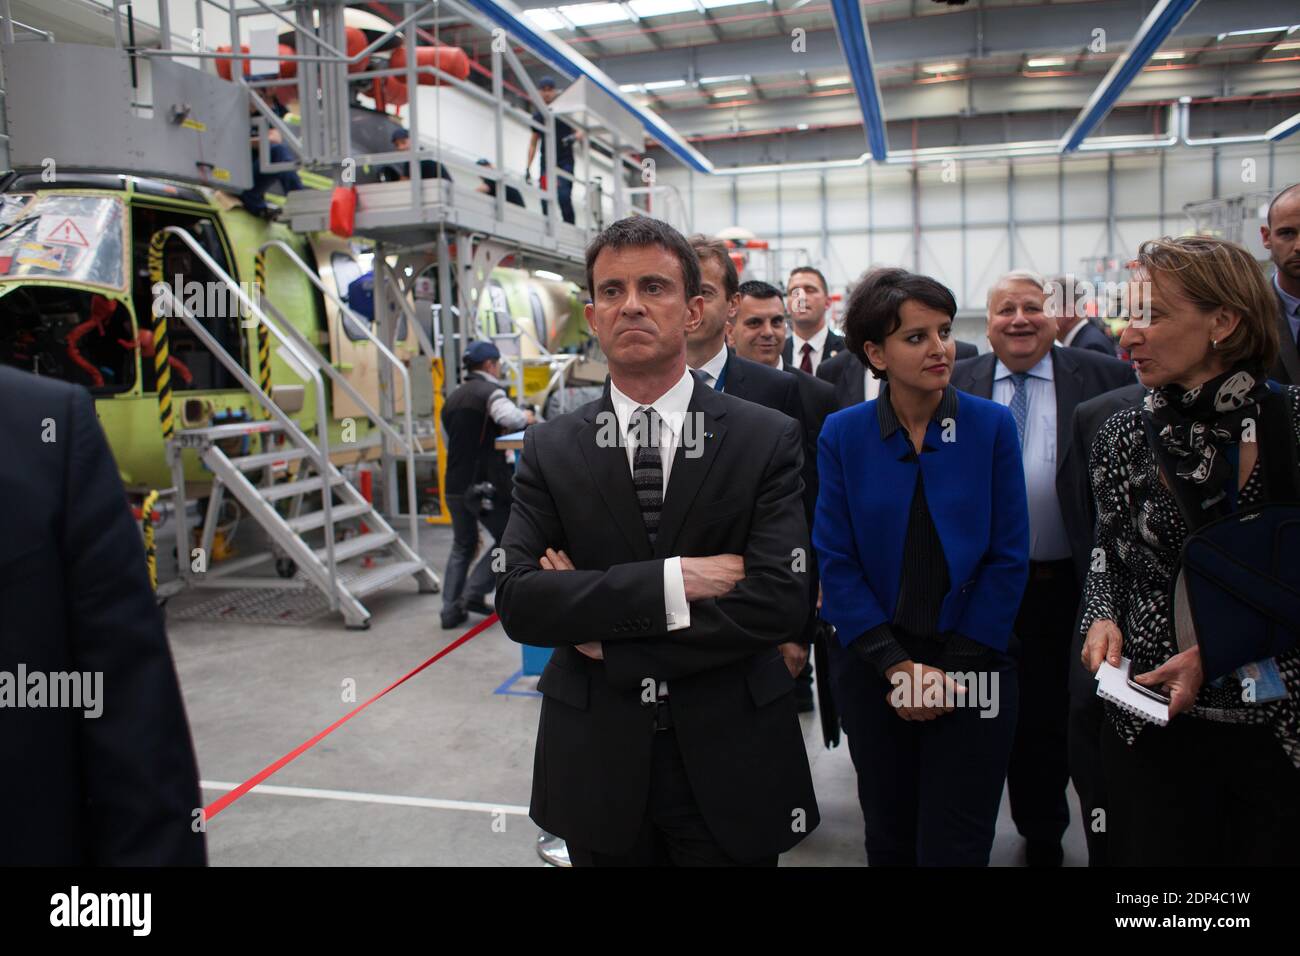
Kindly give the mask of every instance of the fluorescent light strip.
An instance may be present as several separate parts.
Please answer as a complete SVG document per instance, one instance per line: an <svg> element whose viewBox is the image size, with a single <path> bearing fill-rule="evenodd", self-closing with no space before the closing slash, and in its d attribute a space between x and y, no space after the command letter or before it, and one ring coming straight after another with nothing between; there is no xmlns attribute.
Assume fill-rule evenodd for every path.
<svg viewBox="0 0 1300 956"><path fill-rule="evenodd" d="M1064 66L1066 61L1061 57L1036 57L1025 61L1028 68L1038 68L1060 66Z"/></svg>
<svg viewBox="0 0 1300 956"><path fill-rule="evenodd" d="M617 3L587 3L556 7L558 13L576 26L581 27L619 22L627 22L631 18Z"/></svg>
<svg viewBox="0 0 1300 956"><path fill-rule="evenodd" d="M1232 37L1259 35L1283 32L1288 33L1295 31L1300 25L1286 26L1282 26L1233 31L1217 34L1217 42L1222 42L1225 38Z"/></svg>

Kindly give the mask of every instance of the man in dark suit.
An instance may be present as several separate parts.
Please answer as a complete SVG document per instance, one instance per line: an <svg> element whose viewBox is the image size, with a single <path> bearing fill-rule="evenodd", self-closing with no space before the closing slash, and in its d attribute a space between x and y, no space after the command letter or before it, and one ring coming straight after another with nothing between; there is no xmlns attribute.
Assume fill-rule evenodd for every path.
<svg viewBox="0 0 1300 956"><path fill-rule="evenodd" d="M697 234L688 239L699 261L703 302L698 323L687 327L687 362L702 378L705 383L715 389L778 411L800 422L804 439L804 463L803 468L805 516L810 528L817 495L815 436L805 421L802 398L796 381L769 366L740 355L726 344L725 333L740 303L739 278L725 242ZM807 666L809 629L805 629L800 639L782 643L780 650L792 674L801 678L795 694L800 712L812 709L812 694ZM810 597L815 601L815 562L810 565Z"/></svg>
<svg viewBox="0 0 1300 956"><path fill-rule="evenodd" d="M204 865L206 848L195 812L201 806L195 757L162 618L149 582L141 537L89 394L82 388L0 366L0 547L0 763L5 779L0 788L0 865L117 866ZM43 703L34 706L33 687L46 687Z"/></svg>
<svg viewBox="0 0 1300 956"><path fill-rule="evenodd" d="M825 275L811 265L794 268L788 277L786 290L792 332L783 345L782 355L786 363L811 375L816 373L820 363L831 358L845 348L845 339L830 329L825 318L830 299Z"/></svg>
<svg viewBox="0 0 1300 956"><path fill-rule="evenodd" d="M610 380L602 399L526 432L504 544L506 569L499 578L497 606L507 635L520 643L557 648L538 685L543 695L530 815L543 829L564 838L575 865L718 864L770 865L816 826L818 814L789 674L776 647L803 626L807 612L806 577L792 563L792 549L809 547L801 500L802 441L798 423L769 409L715 391L687 371L686 328L698 321L702 302L698 261L688 242L668 225L645 216L616 221L588 246L589 321L609 362Z"/></svg>
<svg viewBox="0 0 1300 956"><path fill-rule="evenodd" d="M1106 866L1108 861L1105 821L1107 802L1100 755L1100 739L1104 718L1104 709L1097 695L1095 678L1082 664L1083 633L1075 626L1069 664L1068 765L1079 798L1090 866ZM1075 512L1066 525L1073 526L1082 537L1075 542L1074 554L1078 579L1081 586L1091 564L1096 512L1090 486L1089 461L1093 440L1106 420L1116 412L1140 403L1146 391L1141 384L1130 384L1102 394L1079 404L1073 414L1071 468L1073 473L1070 499L1062 499L1062 510Z"/></svg>
<svg viewBox="0 0 1300 956"><path fill-rule="evenodd" d="M1045 307L1048 287L1042 277L1022 270L1003 275L989 291L987 332L992 352L956 363L951 384L966 392L1007 405L1015 418L1021 443L1030 514L1030 576L1014 629L1020 645L1020 713L1008 778L1013 821L1026 840L1029 865L1056 866L1062 862L1061 839L1069 824L1067 743L1069 655L1080 593L1074 562L1074 548L1086 538L1086 531L1069 525L1073 515L1072 417L1079 402L1135 381L1131 368L1123 362L1085 350L1055 347L1056 319Z"/></svg>
<svg viewBox="0 0 1300 956"><path fill-rule="evenodd" d="M1284 384L1300 384L1300 292L1300 183L1284 189L1274 197L1268 209L1266 224L1260 228L1263 244L1269 251L1275 270L1272 283L1278 302L1279 357L1270 373L1270 377Z"/></svg>
<svg viewBox="0 0 1300 956"><path fill-rule="evenodd" d="M1086 295L1087 286L1081 286L1074 275L1068 273L1050 279L1046 305L1055 316L1057 324L1057 340L1062 346L1087 349L1114 358L1116 354L1116 344L1104 331L1092 322L1082 310L1077 307L1081 294Z"/></svg>
<svg viewBox="0 0 1300 956"><path fill-rule="evenodd" d="M817 377L833 385L838 410L848 408L861 402L875 399L879 395L880 380L875 378L858 357L846 349L822 364L817 371ZM957 340L955 362L978 355L978 348L973 344Z"/></svg>
<svg viewBox="0 0 1300 956"><path fill-rule="evenodd" d="M761 365L790 374L797 385L801 414L810 445L814 451L822 423L828 415L837 410L834 387L798 368L782 357L782 350L787 344L785 320L786 312L780 291L770 284L759 281L748 281L740 285L736 306L727 324L728 339L738 355Z"/></svg>
<svg viewBox="0 0 1300 956"><path fill-rule="evenodd" d="M739 355L770 368L782 370L797 383L806 440L804 476L807 518L811 529L819 485L817 475L817 443L825 417L838 410L834 388L806 372L793 367L781 357L780 344L786 335L785 310L779 290L764 281L749 281L740 285L737 305L727 327L729 340ZM812 668L805 665L798 672L797 699L801 712L811 711L813 707ZM816 615L810 618L805 643L806 648L812 646L819 631ZM809 588L815 606L818 582L815 568ZM830 704L829 693L818 694L824 707ZM795 663L788 654L787 660L793 668ZM827 654L823 649L819 654L824 660Z"/></svg>

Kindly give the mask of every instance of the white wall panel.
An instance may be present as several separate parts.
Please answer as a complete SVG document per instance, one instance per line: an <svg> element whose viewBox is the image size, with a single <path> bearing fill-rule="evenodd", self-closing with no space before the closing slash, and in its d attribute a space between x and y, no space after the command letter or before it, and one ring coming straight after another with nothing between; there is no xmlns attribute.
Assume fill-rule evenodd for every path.
<svg viewBox="0 0 1300 956"><path fill-rule="evenodd" d="M1007 182L1005 166L994 166L969 164L963 172L966 182L966 210L968 222L990 223L1004 223L1008 218Z"/></svg>
<svg viewBox="0 0 1300 956"><path fill-rule="evenodd" d="M911 269L913 265L912 258L912 237L910 233L878 233L873 234L871 242L872 255L869 261L865 264L864 269L879 266L895 266Z"/></svg>
<svg viewBox="0 0 1300 956"><path fill-rule="evenodd" d="M963 308L984 309L987 292L999 276L1008 270L1008 237L1006 228L972 228L967 231L967 279L965 295L959 303Z"/></svg>
<svg viewBox="0 0 1300 956"><path fill-rule="evenodd" d="M1106 160L1090 158L1068 162L1066 167L1064 213L1064 219L1105 217L1107 209L1107 181Z"/></svg>
<svg viewBox="0 0 1300 956"><path fill-rule="evenodd" d="M1044 163L1016 162L1014 182L1014 212L1017 220L1032 220L1057 219L1060 213L1056 162Z"/></svg>
<svg viewBox="0 0 1300 956"><path fill-rule="evenodd" d="M822 220L821 212L820 179L816 172L782 174L780 178L781 198L781 230L783 235L795 233L812 232L820 233ZM820 247L819 239L815 246Z"/></svg>
<svg viewBox="0 0 1300 956"><path fill-rule="evenodd" d="M1067 271L1080 269L1082 260L1105 255L1113 251L1108 248L1105 222L1095 224L1083 223L1067 223L1065 233L1064 263Z"/></svg>
<svg viewBox="0 0 1300 956"><path fill-rule="evenodd" d="M1155 217L1159 215L1159 156L1128 156L1116 158L1115 183L1115 212L1117 216L1144 215Z"/></svg>
<svg viewBox="0 0 1300 956"><path fill-rule="evenodd" d="M1061 270L1059 230L1056 225L1018 226L1015 250L1015 267L1029 269L1048 276Z"/></svg>
<svg viewBox="0 0 1300 956"><path fill-rule="evenodd" d="M959 303L962 298L962 288L961 235L958 229L927 229L922 232L920 268L921 272L932 277L952 290Z"/></svg>
<svg viewBox="0 0 1300 956"><path fill-rule="evenodd" d="M910 176L906 170L892 169L878 169L874 176L873 190L874 224L880 226L895 226L904 225L910 227L912 223L912 206Z"/></svg>
<svg viewBox="0 0 1300 956"><path fill-rule="evenodd" d="M1125 221L1117 223L1117 248L1113 251L1119 254L1125 260L1133 258L1142 242L1161 236L1160 223L1157 218L1152 218L1133 221ZM1167 220L1166 226L1170 225Z"/></svg>

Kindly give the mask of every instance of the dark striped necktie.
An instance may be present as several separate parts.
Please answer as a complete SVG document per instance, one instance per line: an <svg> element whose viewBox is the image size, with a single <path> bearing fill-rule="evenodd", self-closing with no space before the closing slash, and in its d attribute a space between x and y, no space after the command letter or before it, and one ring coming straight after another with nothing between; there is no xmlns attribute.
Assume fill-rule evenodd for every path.
<svg viewBox="0 0 1300 956"><path fill-rule="evenodd" d="M659 439L662 423L655 409L642 406L633 412L629 420L629 437L635 444L633 463L633 480L643 521L651 544L655 543L661 515L663 499L663 468Z"/></svg>

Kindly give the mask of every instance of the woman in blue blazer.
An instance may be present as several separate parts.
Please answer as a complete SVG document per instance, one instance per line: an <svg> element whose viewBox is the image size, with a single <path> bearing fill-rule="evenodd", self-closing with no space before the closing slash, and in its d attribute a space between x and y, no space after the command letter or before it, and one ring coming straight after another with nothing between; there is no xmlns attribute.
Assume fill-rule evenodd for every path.
<svg viewBox="0 0 1300 956"><path fill-rule="evenodd" d="M822 581L822 617L834 626L839 640L832 643L832 680L856 772L871 865L987 865L1014 733L1018 698L1012 629L1027 577L1029 536L1025 486L1015 422L1007 407L956 391L949 383L956 348L951 325L957 307L951 292L935 280L898 269L880 269L866 275L850 295L845 317L846 346L884 380L879 398L828 416L820 435L818 463L820 485L813 534Z"/></svg>

